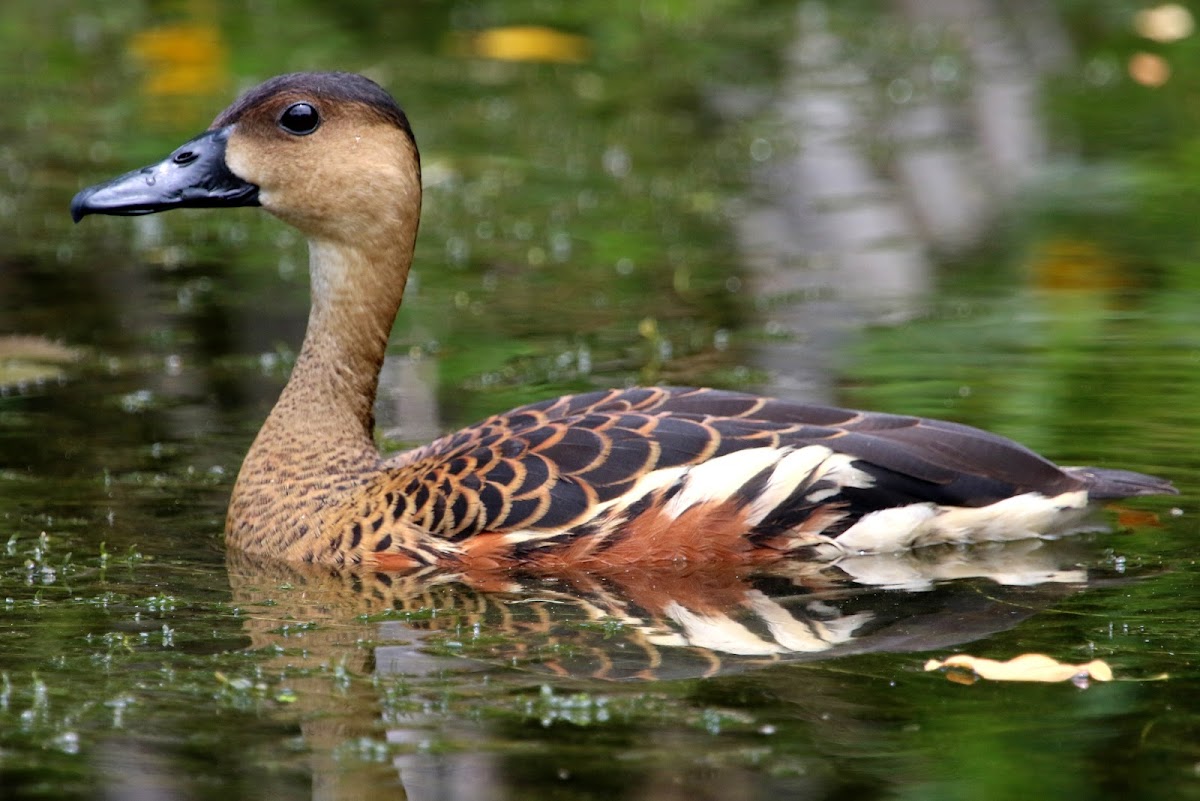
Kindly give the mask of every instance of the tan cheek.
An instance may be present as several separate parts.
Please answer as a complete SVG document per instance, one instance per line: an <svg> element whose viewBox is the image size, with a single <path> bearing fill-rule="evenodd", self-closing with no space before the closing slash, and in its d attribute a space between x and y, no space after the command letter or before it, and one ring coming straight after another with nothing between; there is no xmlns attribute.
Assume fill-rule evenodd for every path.
<svg viewBox="0 0 1200 801"><path fill-rule="evenodd" d="M251 161L247 155L247 149L242 140L235 135L229 139L226 145L225 161L226 165L235 176L251 183L259 184L261 183L251 167Z"/></svg>
<svg viewBox="0 0 1200 801"><path fill-rule="evenodd" d="M262 206L273 213L287 216L301 210L297 205L308 206L313 198L320 194L315 191L321 186L321 175L303 165L319 163L319 159L313 158L309 148L314 147L312 143L304 142L308 147L297 147L295 142L278 143L253 140L235 135L227 143L226 164L235 175L259 187L259 200Z"/></svg>
<svg viewBox="0 0 1200 801"><path fill-rule="evenodd" d="M245 139L231 138L226 146L226 165L236 176L259 187L259 203L265 209L277 214L282 213L281 205L287 205L286 195L281 193L281 188L291 186L288 176L272 166L274 158L270 148L252 147Z"/></svg>

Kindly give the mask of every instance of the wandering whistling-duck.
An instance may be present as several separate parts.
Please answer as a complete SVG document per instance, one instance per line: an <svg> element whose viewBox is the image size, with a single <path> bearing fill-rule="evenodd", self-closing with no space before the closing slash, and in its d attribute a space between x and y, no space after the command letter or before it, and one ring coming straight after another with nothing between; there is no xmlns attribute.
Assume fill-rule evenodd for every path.
<svg viewBox="0 0 1200 801"><path fill-rule="evenodd" d="M933 544L1017 539L1061 532L1077 524L1091 501L1176 491L1165 480L1121 470L1059 467L1010 440L956 423L787 402L730 391L659 387L603 390L548 400L501 414L412 451L383 458L373 440L373 407L381 364L412 261L422 196L418 151L407 118L391 96L367 78L345 73L299 73L276 77L248 92L217 117L210 128L159 163L81 191L70 205L75 221L88 214L137 215L184 207L260 206L301 231L309 240L312 305L304 342L289 381L250 449L234 486L225 530L230 547L291 561L406 569L431 565L456 569L582 569L682 561L753 563L790 556L827 559L844 554L891 551Z"/></svg>

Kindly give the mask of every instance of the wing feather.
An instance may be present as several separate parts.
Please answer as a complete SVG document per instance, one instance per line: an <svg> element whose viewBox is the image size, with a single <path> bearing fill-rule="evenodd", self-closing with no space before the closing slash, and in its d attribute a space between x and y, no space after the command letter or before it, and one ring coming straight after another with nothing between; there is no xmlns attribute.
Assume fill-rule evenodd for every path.
<svg viewBox="0 0 1200 801"><path fill-rule="evenodd" d="M815 506L813 491L837 496L849 521L871 511L916 502L977 507L1027 491L1052 495L1087 487L1089 472L1062 469L1015 442L968 426L913 417L795 403L729 391L705 389L638 388L597 391L543 401L497 415L422 448L391 458L386 464L391 485L409 496L402 512L439 535L458 541L482 532L560 529L586 519L594 505L613 501L654 470L689 466L749 448L800 449L814 444L846 456L871 485L835 486L829 478L799 488L764 520L774 528L800 518ZM763 472L728 478L740 486L767 486L771 476Z"/></svg>

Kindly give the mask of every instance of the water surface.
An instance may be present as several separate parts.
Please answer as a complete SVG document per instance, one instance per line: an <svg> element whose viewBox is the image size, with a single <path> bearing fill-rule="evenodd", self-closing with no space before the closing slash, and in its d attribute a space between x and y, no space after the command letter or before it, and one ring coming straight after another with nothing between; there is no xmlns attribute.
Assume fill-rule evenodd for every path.
<svg viewBox="0 0 1200 801"><path fill-rule="evenodd" d="M937 4L911 3L901 17L867 4L708 3L436 5L186 2L147 6L15 1L0 12L0 75L11 112L0 119L0 794L5 798L756 798L793 797L1182 798L1199 796L1196 566L1200 367L1195 124L1187 102L1200 52L1190 38L1152 46L1131 33L1133 7L1095 15L1063 2L1009 17L946 18ZM402 448L513 405L564 392L642 382L705 384L958 420L1012 436L1060 462L1121 466L1171 477L1182 496L1134 501L1101 512L1110 533L820 565L789 564L760 575L694 569L493 581L298 570L224 552L224 506L243 453L287 377L307 312L304 243L256 209L70 222L65 207L77 188L158 158L200 130L244 86L298 67L364 70L394 91L411 116L422 150L427 194L414 283L393 334L378 413L386 447ZM1103 658L1117 674L1111 684L952 683L923 664L959 651L999 659L1036 651L1073 664ZM1134 83L1125 60L1140 48L1166 54L1176 71L1158 90ZM551 26L496 43L477 33L516 23Z"/></svg>

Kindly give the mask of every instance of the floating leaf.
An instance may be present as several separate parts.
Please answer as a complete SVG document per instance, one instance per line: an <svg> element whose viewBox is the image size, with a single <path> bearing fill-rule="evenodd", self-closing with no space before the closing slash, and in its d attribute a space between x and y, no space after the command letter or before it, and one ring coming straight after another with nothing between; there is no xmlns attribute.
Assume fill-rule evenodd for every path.
<svg viewBox="0 0 1200 801"><path fill-rule="evenodd" d="M1154 511L1129 508L1119 505L1113 504L1105 507L1116 512L1118 525L1128 528L1156 527L1162 527L1162 523L1158 514Z"/></svg>
<svg viewBox="0 0 1200 801"><path fill-rule="evenodd" d="M1053 682L1068 681L1085 684L1090 679L1098 681L1111 681L1113 677L1111 668L1101 660L1096 660L1080 665L1065 664L1043 654L1024 654L1004 662L962 654L957 654L940 661L933 658L925 663L925 671L945 670L949 679L963 683L972 683L979 678L997 681Z"/></svg>
<svg viewBox="0 0 1200 801"><path fill-rule="evenodd" d="M79 356L77 351L55 342L37 336L0 336L0 387L20 387L24 385L61 377L62 373L57 366L74 360Z"/></svg>
<svg viewBox="0 0 1200 801"><path fill-rule="evenodd" d="M79 355L76 350L44 338L36 336L0 336L0 360L24 360L54 363L63 363L72 361Z"/></svg>

